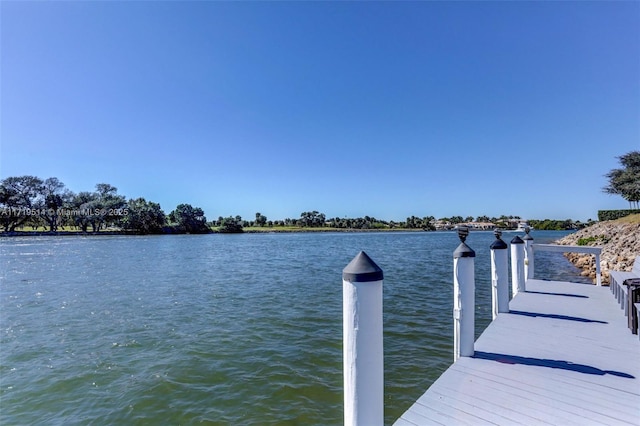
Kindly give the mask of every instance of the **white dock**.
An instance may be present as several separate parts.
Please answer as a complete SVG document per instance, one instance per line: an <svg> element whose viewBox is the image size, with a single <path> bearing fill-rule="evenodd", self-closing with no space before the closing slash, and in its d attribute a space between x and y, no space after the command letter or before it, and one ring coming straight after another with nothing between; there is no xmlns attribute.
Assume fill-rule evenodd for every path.
<svg viewBox="0 0 640 426"><path fill-rule="evenodd" d="M395 426L437 425L640 425L640 340L627 327L627 320L608 287L553 281L527 280L527 291L516 295L509 305L510 313L500 313L475 343L475 356L461 357L395 422Z"/></svg>

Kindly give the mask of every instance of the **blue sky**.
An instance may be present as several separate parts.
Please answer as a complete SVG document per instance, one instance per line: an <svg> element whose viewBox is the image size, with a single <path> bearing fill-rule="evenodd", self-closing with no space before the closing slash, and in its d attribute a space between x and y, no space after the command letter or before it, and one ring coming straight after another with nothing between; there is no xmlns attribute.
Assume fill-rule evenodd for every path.
<svg viewBox="0 0 640 426"><path fill-rule="evenodd" d="M531 219L596 219L598 209L628 208L623 198L601 193L607 171L620 166L616 157L640 148L640 2L44 2L1 1L0 177L28 175L57 177L75 192L93 190L97 183L110 183L128 198L142 197L160 203L167 214L181 202L204 208L209 219L235 214L251 220L259 211L270 219L298 218L303 211L319 210L329 217L373 216L388 220L402 220L408 216L515 215Z"/></svg>

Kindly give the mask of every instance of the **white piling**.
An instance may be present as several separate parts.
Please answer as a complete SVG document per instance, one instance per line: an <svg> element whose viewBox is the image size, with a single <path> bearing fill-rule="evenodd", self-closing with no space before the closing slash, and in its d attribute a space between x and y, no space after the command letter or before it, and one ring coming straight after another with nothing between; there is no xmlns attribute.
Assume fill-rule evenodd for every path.
<svg viewBox="0 0 640 426"><path fill-rule="evenodd" d="M384 376L383 353L383 317L382 304L383 272L363 250L343 269L343 357L344 379L344 426L382 426L384 421Z"/></svg>
<svg viewBox="0 0 640 426"><path fill-rule="evenodd" d="M533 241L534 239L529 235L531 227L527 226L525 228L525 235L523 238L525 246L525 250L524 252L525 256L524 261L524 271L525 281L534 278L534 264Z"/></svg>
<svg viewBox="0 0 640 426"><path fill-rule="evenodd" d="M518 235L511 240L511 265L512 287L512 296L514 296L521 291L525 291L524 259L524 242Z"/></svg>
<svg viewBox="0 0 640 426"><path fill-rule="evenodd" d="M453 314L454 318L454 362L458 360L461 356L469 357L474 355L475 319L475 287L474 264L475 253L470 247L466 245L465 240L469 232L467 227L459 227L458 233L461 243L453 253L454 304Z"/></svg>
<svg viewBox="0 0 640 426"><path fill-rule="evenodd" d="M500 238L502 233L498 228L494 232L497 239L490 245L491 257L491 269L492 291L492 318L496 319L498 313L504 313L509 312L509 301L508 258L507 244Z"/></svg>

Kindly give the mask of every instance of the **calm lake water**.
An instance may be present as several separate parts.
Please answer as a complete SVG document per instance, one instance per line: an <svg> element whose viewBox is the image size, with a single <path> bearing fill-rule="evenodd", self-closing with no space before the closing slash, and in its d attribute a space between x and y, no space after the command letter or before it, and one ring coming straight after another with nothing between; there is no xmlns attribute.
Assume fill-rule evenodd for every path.
<svg viewBox="0 0 640 426"><path fill-rule="evenodd" d="M413 233L316 233L177 236L27 237L0 238L0 425L46 424L51 425L89 424L342 425L342 270L360 250L365 250L384 272L385 423L389 424L396 420L452 362L452 253L460 242L454 232ZM489 245L495 240L492 232L473 232L466 241L476 252L476 335L491 321ZM559 253L536 257L536 278L585 281ZM551 242L567 232L533 231L536 242ZM505 233L502 238L508 242L515 234Z"/></svg>

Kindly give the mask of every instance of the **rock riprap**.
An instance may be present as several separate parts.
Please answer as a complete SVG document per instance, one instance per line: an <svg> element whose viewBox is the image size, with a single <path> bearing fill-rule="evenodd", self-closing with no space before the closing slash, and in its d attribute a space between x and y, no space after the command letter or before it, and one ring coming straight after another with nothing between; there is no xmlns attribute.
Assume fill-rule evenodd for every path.
<svg viewBox="0 0 640 426"><path fill-rule="evenodd" d="M603 284L609 284L609 270L626 271L631 271L636 256L640 256L640 215L635 215L637 220L633 220L633 217L624 218L619 220L599 222L572 234L568 235L557 241L557 244L566 245L580 245L597 246L602 248L600 263ZM589 254L571 253L564 254L574 265L583 270L582 275L590 277L595 282L596 271L595 262L595 256Z"/></svg>

